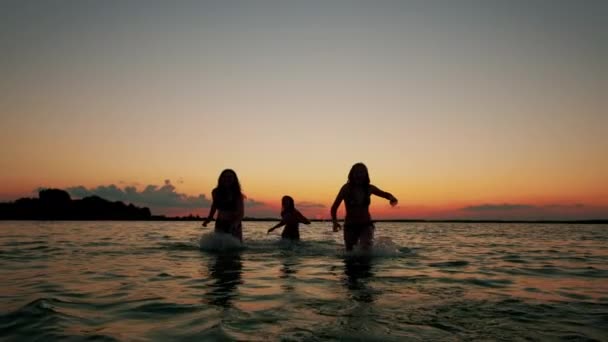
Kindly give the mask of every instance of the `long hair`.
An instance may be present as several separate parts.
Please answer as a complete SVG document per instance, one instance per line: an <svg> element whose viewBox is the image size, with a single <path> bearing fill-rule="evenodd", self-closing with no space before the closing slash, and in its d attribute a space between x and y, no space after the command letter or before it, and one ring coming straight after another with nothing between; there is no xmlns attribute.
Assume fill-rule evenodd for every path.
<svg viewBox="0 0 608 342"><path fill-rule="evenodd" d="M294 212L295 210L295 204L294 199L290 196L286 196L288 195L282 197L282 205L281 216L282 216L287 213Z"/></svg>
<svg viewBox="0 0 608 342"><path fill-rule="evenodd" d="M243 198L243 197L239 180L235 171L231 169L224 169L219 175L217 185L213 192L214 195L225 196L232 195L231 197L235 199L239 199ZM222 182L222 178L229 173L233 176L234 180L232 184L227 188Z"/></svg>
<svg viewBox="0 0 608 342"><path fill-rule="evenodd" d="M348 175L348 183L352 185L354 182L354 174L357 169L362 169L365 173L363 181L363 185L368 186L369 186L370 182L370 179L369 175L368 170L365 164L361 162L354 164L351 168Z"/></svg>

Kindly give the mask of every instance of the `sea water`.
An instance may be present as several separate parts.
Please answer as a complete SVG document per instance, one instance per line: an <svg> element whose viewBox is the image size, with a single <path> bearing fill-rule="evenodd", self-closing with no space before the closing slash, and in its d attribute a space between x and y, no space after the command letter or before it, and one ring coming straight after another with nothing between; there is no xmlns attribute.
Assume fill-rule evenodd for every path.
<svg viewBox="0 0 608 342"><path fill-rule="evenodd" d="M304 340L449 341L472 340L608 340L608 225L453 223L377 223L376 228L376 246L371 252L344 253L341 233L333 233L329 223L316 222L301 228L302 243L280 242L280 230L270 235L265 232L276 222L243 222L244 244L225 236L216 236L197 222L32 222L0 221L0 339L17 341L58 339L93 340Z"/></svg>

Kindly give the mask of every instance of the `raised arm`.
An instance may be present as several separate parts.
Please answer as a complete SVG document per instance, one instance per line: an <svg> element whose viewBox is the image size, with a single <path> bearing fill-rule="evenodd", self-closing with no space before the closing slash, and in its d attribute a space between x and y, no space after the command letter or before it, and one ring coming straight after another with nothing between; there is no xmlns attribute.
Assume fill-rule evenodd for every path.
<svg viewBox="0 0 608 342"><path fill-rule="evenodd" d="M333 204L332 204L330 212L333 224L333 231L337 231L341 228L337 220L337 211L340 205L344 198L345 185L340 190Z"/></svg>
<svg viewBox="0 0 608 342"><path fill-rule="evenodd" d="M373 185L370 185L370 192L375 195L386 199L389 200L391 205L394 206L398 203L398 200L391 194L380 189Z"/></svg>

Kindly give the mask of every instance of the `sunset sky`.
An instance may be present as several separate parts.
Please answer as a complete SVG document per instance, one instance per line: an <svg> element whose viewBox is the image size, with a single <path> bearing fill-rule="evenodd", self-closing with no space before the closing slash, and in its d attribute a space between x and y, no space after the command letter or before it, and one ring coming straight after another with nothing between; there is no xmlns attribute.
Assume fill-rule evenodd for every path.
<svg viewBox="0 0 608 342"><path fill-rule="evenodd" d="M1 1L0 9L0 202L35 196L36 188L67 188L74 199L91 194L150 207L155 214L207 214L209 195L222 169L234 168L248 197L247 216L278 216L281 195L293 195L299 208L310 217L328 217L331 204L354 162L367 164L373 184L394 194L400 202L396 209L380 198L373 199L372 214L375 218L454 218L555 219L608 218L608 1L334 1L146 1Z"/></svg>

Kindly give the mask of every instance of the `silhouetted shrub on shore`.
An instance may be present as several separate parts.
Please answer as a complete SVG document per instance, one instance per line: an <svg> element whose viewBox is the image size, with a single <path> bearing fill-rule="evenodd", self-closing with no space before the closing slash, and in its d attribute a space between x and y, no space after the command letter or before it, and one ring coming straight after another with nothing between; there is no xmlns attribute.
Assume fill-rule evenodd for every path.
<svg viewBox="0 0 608 342"><path fill-rule="evenodd" d="M0 203L0 219L29 220L148 220L152 217L149 208L143 208L137 207L132 204L126 204L120 201L112 202L97 196L92 196L76 200L72 200L70 196L66 191L58 189L47 189L39 191L39 198L22 198L12 202L4 203Z"/></svg>

